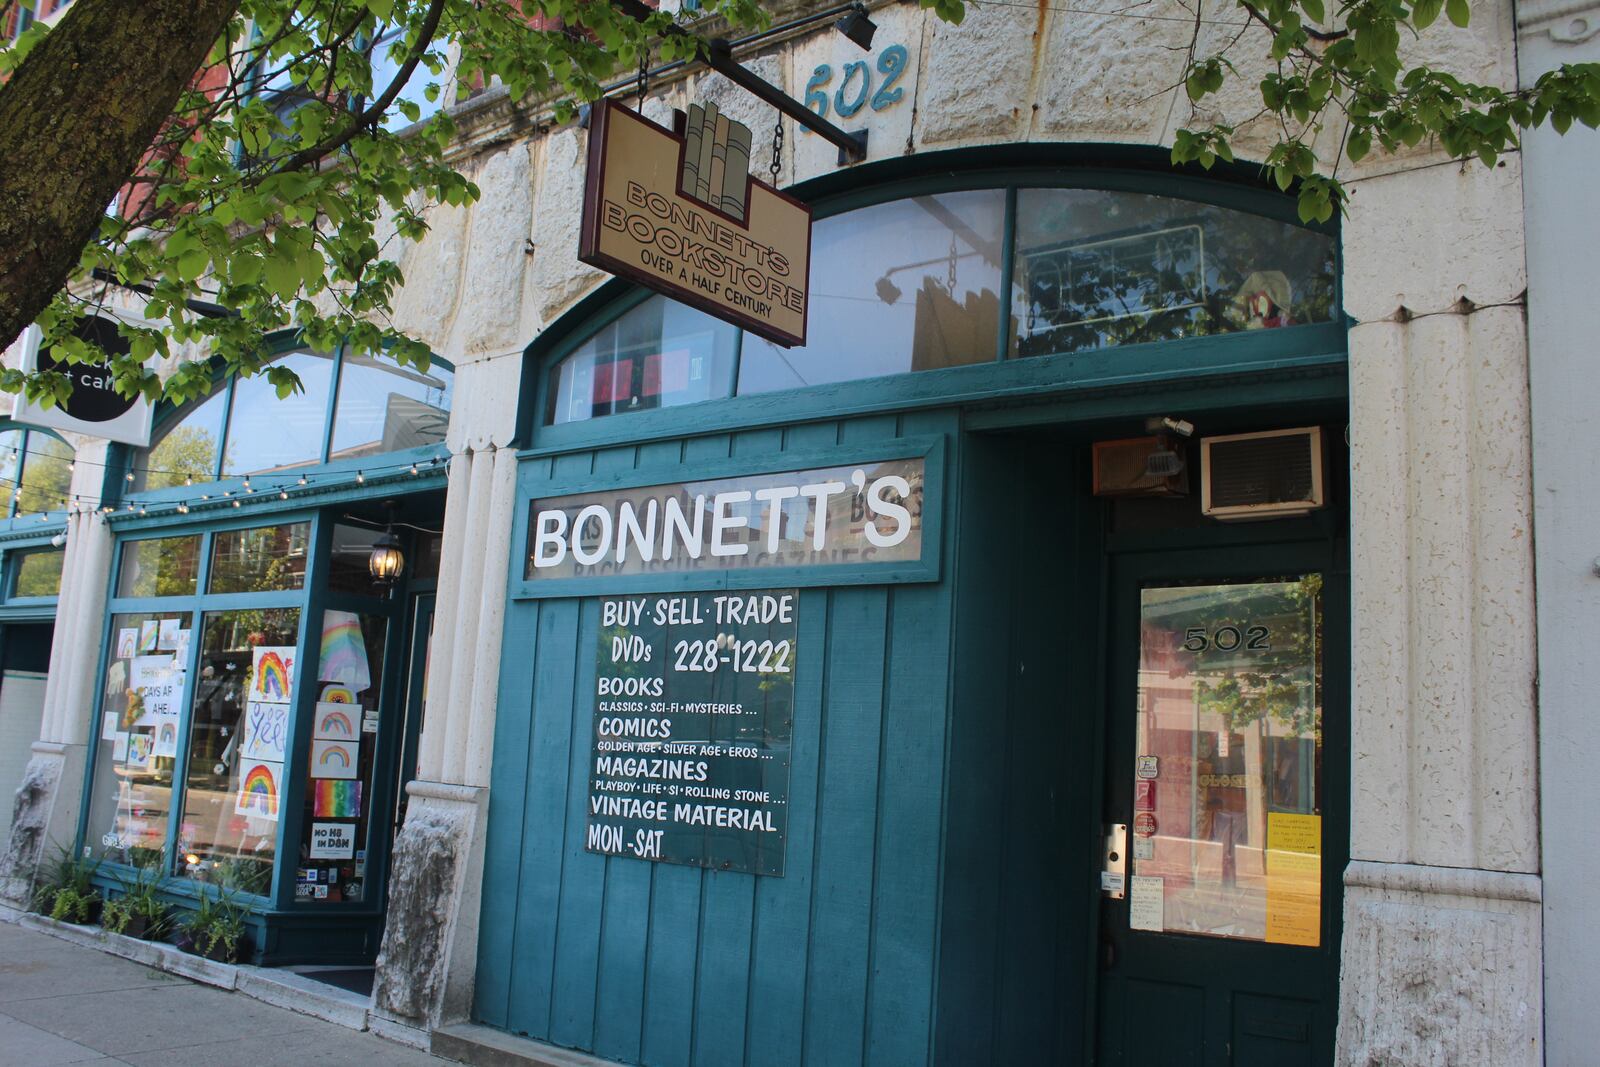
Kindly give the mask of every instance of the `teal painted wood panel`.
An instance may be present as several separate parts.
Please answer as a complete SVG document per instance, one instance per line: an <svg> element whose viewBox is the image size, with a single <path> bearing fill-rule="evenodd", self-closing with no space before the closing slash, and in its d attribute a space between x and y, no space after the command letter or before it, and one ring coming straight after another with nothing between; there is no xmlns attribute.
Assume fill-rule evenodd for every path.
<svg viewBox="0 0 1600 1067"><path fill-rule="evenodd" d="M823 710L824 671L809 668L796 679L796 720L793 727L789 822L788 863L784 879L760 879L757 889L752 949L753 960L746 1026L746 1063L767 1067L794 1067L800 1063L805 1014L806 964L809 955L812 873L810 858L814 852ZM828 590L802 590L797 639L809 663L821 664L826 632Z"/></svg>
<svg viewBox="0 0 1600 1067"><path fill-rule="evenodd" d="M501 1028L509 1027L510 976L513 942L506 934L515 928L521 860L522 830L525 821L532 715L517 715L497 724L496 751L520 753L522 758L495 759L492 764L486 836L502 845L485 853L483 866L484 914L497 917L497 922L480 924L478 977L474 990L477 1016ZM530 705L538 648L536 637L540 608L537 602L508 604L504 646L518 649L518 655L502 657L500 693L520 695L520 703Z"/></svg>
<svg viewBox="0 0 1600 1067"><path fill-rule="evenodd" d="M555 965L556 928L549 918L557 912L561 892L563 844L566 827L566 758L570 749L571 715L578 637L578 602L558 601L547 604L539 618L538 639L541 652L532 689L532 726L529 733L527 799L521 842L521 865L515 885L509 888L516 902L509 983L512 991L506 1024L513 1032L548 1036ZM515 759L521 754L509 749L505 758ZM506 647L506 655L518 655L521 651ZM497 722L497 763L500 751ZM485 916L497 924L500 916Z"/></svg>
<svg viewBox="0 0 1600 1067"><path fill-rule="evenodd" d="M566 796L563 810L566 829L562 863L550 1037L557 1044L577 1048L592 1048L595 1028L597 975L599 963L600 923L608 858L585 850L585 806L587 801L596 670L595 650L598 631L599 609L597 601L587 598L580 600L576 680L568 710L571 724Z"/></svg>
<svg viewBox="0 0 1600 1067"><path fill-rule="evenodd" d="M871 919L873 859L877 811L877 777L885 664L888 593L883 587L835 590L831 593L826 659L824 740L821 760L811 918L812 942L808 961L803 1063L821 1065L859 1062L862 1056L867 993L868 939Z"/></svg>
<svg viewBox="0 0 1600 1067"><path fill-rule="evenodd" d="M945 585L802 589L786 876L774 879L589 854L583 849L598 615L593 599L552 598L508 633L507 660L518 660L531 642L538 654L504 676L496 742L496 791L522 790L521 802L494 797L484 895L479 1019L517 1032L621 1061L667 1066L927 1063L934 983L939 806L945 743L950 609ZM631 469L671 480L691 480L702 463L794 453L953 430L956 419L946 413L805 424L531 459L546 479L604 478ZM889 646L907 663L929 667L894 695L884 667ZM894 754L880 752L888 724L932 734L896 740ZM896 620L890 601L910 593L904 614ZM512 932L497 943L491 928Z"/></svg>

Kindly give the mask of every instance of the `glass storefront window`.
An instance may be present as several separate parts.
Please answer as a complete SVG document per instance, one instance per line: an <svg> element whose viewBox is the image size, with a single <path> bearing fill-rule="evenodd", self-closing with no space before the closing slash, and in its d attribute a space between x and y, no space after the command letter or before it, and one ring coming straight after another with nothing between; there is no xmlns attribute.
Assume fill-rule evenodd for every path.
<svg viewBox="0 0 1600 1067"><path fill-rule="evenodd" d="M297 351L276 361L292 369L300 379L302 390L282 400L264 373L237 380L233 388L222 468L223 477L257 474L321 462L324 443L333 356Z"/></svg>
<svg viewBox="0 0 1600 1067"><path fill-rule="evenodd" d="M0 518L11 516L21 473L23 457L24 430L2 430L0 434Z"/></svg>
<svg viewBox="0 0 1600 1067"><path fill-rule="evenodd" d="M143 867L159 863L167 838L189 655L192 615L188 612L143 612L112 615L100 720L94 725L97 751L85 843L116 862Z"/></svg>
<svg viewBox="0 0 1600 1067"><path fill-rule="evenodd" d="M63 510L69 497L74 451L62 440L42 430L0 429L0 519L11 516Z"/></svg>
<svg viewBox="0 0 1600 1067"><path fill-rule="evenodd" d="M373 800L373 765L377 747L386 619L378 616L329 609L323 613L318 674L319 691L306 753L307 782L296 884L296 900L316 903L365 900L367 831Z"/></svg>
<svg viewBox="0 0 1600 1067"><path fill-rule="evenodd" d="M1013 356L1044 355L1330 320L1335 315L1333 238L1274 220L1206 204L1166 197L1088 189L1022 189L1018 194L1014 273L1017 307L1010 350Z"/></svg>
<svg viewBox="0 0 1600 1067"><path fill-rule="evenodd" d="M1297 580L1146 588L1141 595L1141 652L1136 706L1137 746L1130 839L1132 862L1130 915L1135 929L1312 946L1320 944L1322 816L1321 577L1313 574Z"/></svg>
<svg viewBox="0 0 1600 1067"><path fill-rule="evenodd" d="M192 595L196 592L200 546L200 535L177 536L124 542L122 549L122 558L117 587L117 597L147 597Z"/></svg>
<svg viewBox="0 0 1600 1067"><path fill-rule="evenodd" d="M441 363L432 363L427 373L368 356L346 355L342 360L329 459L338 460L429 445L443 440L448 424L454 373Z"/></svg>
<svg viewBox="0 0 1600 1067"><path fill-rule="evenodd" d="M208 588L209 593L233 593L299 589L304 584L310 529L309 522L218 532L213 539L213 552Z"/></svg>
<svg viewBox="0 0 1600 1067"><path fill-rule="evenodd" d="M44 549L19 553L14 565L13 586L10 595L17 598L38 597L51 597L59 595L65 556L64 549Z"/></svg>
<svg viewBox="0 0 1600 1067"><path fill-rule="evenodd" d="M622 412L675 406L728 395L738 329L677 302L654 294L604 327L553 369L546 422L556 424L581 421Z"/></svg>
<svg viewBox="0 0 1600 1067"><path fill-rule="evenodd" d="M242 892L263 895L270 893L281 792L284 782L285 745L297 679L295 665L300 608L217 611L204 614L198 670L193 696L183 815L179 828L175 872Z"/></svg>
<svg viewBox="0 0 1600 1067"><path fill-rule="evenodd" d="M27 433L17 501L17 514L31 514L64 509L70 490L74 452L64 441L43 432L31 431Z"/></svg>
<svg viewBox="0 0 1600 1067"><path fill-rule="evenodd" d="M132 490L157 489L213 480L216 476L223 421L227 406L227 388L218 386L217 391L185 408L182 413L159 430L150 448L137 453L133 465L134 481Z"/></svg>
<svg viewBox="0 0 1600 1067"><path fill-rule="evenodd" d="M813 226L811 283L806 346L784 349L748 334L743 338L738 389L739 395L995 360L998 340L1005 195L1001 189L916 197L885 203L819 221Z"/></svg>

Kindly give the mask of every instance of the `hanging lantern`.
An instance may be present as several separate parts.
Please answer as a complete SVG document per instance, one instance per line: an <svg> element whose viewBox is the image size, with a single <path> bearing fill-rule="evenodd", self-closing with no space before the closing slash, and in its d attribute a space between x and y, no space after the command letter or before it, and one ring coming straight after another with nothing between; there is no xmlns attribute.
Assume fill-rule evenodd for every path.
<svg viewBox="0 0 1600 1067"><path fill-rule="evenodd" d="M374 581L385 588L394 585L400 578L404 568L405 560L399 541L394 535L391 526L374 542L369 559L369 571Z"/></svg>

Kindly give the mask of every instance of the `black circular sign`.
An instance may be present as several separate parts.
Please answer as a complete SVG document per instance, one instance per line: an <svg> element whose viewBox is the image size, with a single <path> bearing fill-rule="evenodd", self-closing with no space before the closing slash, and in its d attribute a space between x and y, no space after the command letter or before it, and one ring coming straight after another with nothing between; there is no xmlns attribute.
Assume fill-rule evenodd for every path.
<svg viewBox="0 0 1600 1067"><path fill-rule="evenodd" d="M125 397L116 392L109 363L85 363L71 364L57 360L49 349L39 352L38 365L40 371L58 370L67 375L72 385L72 393L60 409L68 416L85 422L99 423L112 421L127 413L138 400L139 396ZM110 356L127 354L131 346L118 332L114 322L100 317L91 317L80 321L74 331L77 336L98 346Z"/></svg>

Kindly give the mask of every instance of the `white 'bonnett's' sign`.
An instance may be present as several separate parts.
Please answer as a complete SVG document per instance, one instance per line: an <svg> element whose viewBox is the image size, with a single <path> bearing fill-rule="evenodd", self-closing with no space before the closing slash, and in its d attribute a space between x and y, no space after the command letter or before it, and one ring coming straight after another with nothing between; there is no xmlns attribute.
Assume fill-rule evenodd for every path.
<svg viewBox="0 0 1600 1067"><path fill-rule="evenodd" d="M738 568L917 561L921 558L924 462L920 457L827 468L614 490L537 500L531 505L525 578L534 579Z"/></svg>

